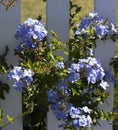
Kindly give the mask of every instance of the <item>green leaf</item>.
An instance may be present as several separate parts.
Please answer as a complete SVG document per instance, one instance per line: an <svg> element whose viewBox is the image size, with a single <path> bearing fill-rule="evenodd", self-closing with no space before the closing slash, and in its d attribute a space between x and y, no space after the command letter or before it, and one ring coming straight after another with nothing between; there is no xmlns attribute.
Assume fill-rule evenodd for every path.
<svg viewBox="0 0 118 130"><path fill-rule="evenodd" d="M8 122L12 123L14 120L10 115L7 115Z"/></svg>
<svg viewBox="0 0 118 130"><path fill-rule="evenodd" d="M70 54L66 51L63 53L68 56Z"/></svg>
<svg viewBox="0 0 118 130"><path fill-rule="evenodd" d="M96 99L96 101L101 101L101 97L99 95Z"/></svg>
<svg viewBox="0 0 118 130"><path fill-rule="evenodd" d="M94 34L94 30L92 26L89 26L88 31L88 32L92 37Z"/></svg>
<svg viewBox="0 0 118 130"><path fill-rule="evenodd" d="M51 31L52 36L57 37L56 33L52 30Z"/></svg>

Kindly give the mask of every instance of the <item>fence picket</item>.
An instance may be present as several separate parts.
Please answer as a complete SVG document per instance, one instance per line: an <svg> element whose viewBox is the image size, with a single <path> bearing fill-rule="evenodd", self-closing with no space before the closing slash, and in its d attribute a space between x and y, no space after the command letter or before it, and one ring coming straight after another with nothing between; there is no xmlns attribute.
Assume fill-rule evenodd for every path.
<svg viewBox="0 0 118 130"><path fill-rule="evenodd" d="M47 22L48 36L48 40L51 40L49 39L51 35L51 30L52 30L58 35L62 42L66 42L68 40L69 34L69 0L47 0ZM56 120L55 119L53 114L51 110L48 112L47 119L48 119L47 130L62 130L62 129L57 127L60 123Z"/></svg>
<svg viewBox="0 0 118 130"><path fill-rule="evenodd" d="M111 40L107 40L104 42L99 40L96 44L97 44L97 49L96 47L95 54L96 58L100 59L101 62L106 70L106 71L111 70L113 74L113 72L111 65L110 67L109 64L111 60L114 56L115 52L115 43ZM96 12L100 15L104 17L109 19L115 26L116 22L116 0L95 0L95 2L94 7ZM113 94L114 88L113 84L110 84L110 87L108 91L110 92L110 95L107 101L109 103L105 103L104 106L102 106L104 110L108 112L112 110L113 108L113 96L114 98ZM93 130L112 130L112 122L102 121L100 121L100 127L99 125L94 127Z"/></svg>
<svg viewBox="0 0 118 130"><path fill-rule="evenodd" d="M7 11L6 12L5 7L1 6L0 7L0 53L4 52L6 44L8 46L9 46L10 51L8 52L7 61L10 64L17 64L18 58L14 56L14 48L16 47L17 43L17 42L14 37L15 31L17 27L20 22L20 2L18 1L14 8ZM21 115L22 113L22 98L21 93L17 92L14 91L12 86L11 86L9 94L6 94L6 99L0 102L0 107L4 109L5 117L6 118L6 114L7 115L11 115L9 116L14 117ZM2 130L22 130L23 128L22 122L22 118L18 118L13 124L9 125L8 126L3 128ZM5 119L4 118L4 123L8 122L7 119ZM11 82L6 81L10 86L11 84ZM3 79L5 80L5 78Z"/></svg>

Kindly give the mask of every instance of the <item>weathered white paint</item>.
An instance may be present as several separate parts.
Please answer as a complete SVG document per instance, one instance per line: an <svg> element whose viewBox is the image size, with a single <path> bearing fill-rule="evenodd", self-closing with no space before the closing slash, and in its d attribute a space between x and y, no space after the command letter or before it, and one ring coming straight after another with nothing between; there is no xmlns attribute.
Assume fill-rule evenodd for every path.
<svg viewBox="0 0 118 130"><path fill-rule="evenodd" d="M47 0L47 22L48 38L49 42L50 40L51 35L50 31L53 30L58 36L62 42L66 42L68 40L69 34L69 0ZM57 121L54 116L51 110L48 112L47 119L48 123L47 124L47 130L63 130L60 128L58 128L58 125L62 122Z"/></svg>
<svg viewBox="0 0 118 130"><path fill-rule="evenodd" d="M5 7L4 7L0 5L0 53L1 55L3 51L4 53L5 46L8 45L10 50L7 57L7 62L10 64L17 64L18 58L14 56L14 49L16 46L18 41L16 41L14 37L15 31L17 27L17 26L20 22L20 2L18 1L14 8L7 11L5 11ZM10 93L8 94L6 94L6 99L0 103L1 108L3 108L5 113L5 117L8 113L11 117L15 117L21 114L22 112L22 98L21 93L17 92L14 91L12 85L11 87L11 82L6 81L10 86ZM20 118L17 120L12 124L8 125L8 126L3 128L2 130L22 130L23 128L22 122L22 118ZM6 121L8 120L4 119L4 123L8 122ZM4 77L4 81L6 80Z"/></svg>
<svg viewBox="0 0 118 130"><path fill-rule="evenodd" d="M96 44L97 46L96 51L95 49L95 54L96 58L100 59L100 60L104 67L106 71L111 70L110 72L114 73L113 72L111 65L110 67L109 64L111 62L111 58L113 58L115 53L115 44L112 40L108 40L104 42L99 40L98 40ZM95 7L95 11L100 15L106 18L110 19L111 22L115 24L116 24L116 0L95 0L94 7ZM109 104L105 103L104 106L101 106L104 110L108 112L112 110L113 108L113 99L114 95L113 90L114 92L114 87L112 83L109 85L111 85L109 89L108 90L110 93L110 95L107 101L108 103ZM92 129L94 130L112 130L112 123L110 122L104 121L100 121L100 125L102 126L97 126Z"/></svg>

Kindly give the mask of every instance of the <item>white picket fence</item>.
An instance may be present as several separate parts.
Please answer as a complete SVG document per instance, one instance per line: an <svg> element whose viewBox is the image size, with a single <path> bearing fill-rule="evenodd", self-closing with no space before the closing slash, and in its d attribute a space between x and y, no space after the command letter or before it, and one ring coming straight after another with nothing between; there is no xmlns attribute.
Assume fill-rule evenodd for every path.
<svg viewBox="0 0 118 130"><path fill-rule="evenodd" d="M12 9L6 12L4 8L5 7L0 6L0 53L2 53L6 44L10 47L9 55L8 53L7 60L10 65L12 63L17 64L17 58L13 56L13 49L16 47L17 43L14 38L15 31L17 27L17 26L20 22L20 2L18 1L15 7ZM49 32L52 29L56 32L61 39L62 41L66 41L68 39L69 25L69 0L47 0L47 27ZM10 93L6 95L6 100L2 102L0 102L0 105L3 109L4 107L5 115L9 114L14 117L18 116L22 111L22 103L21 94L13 91L12 86L10 92ZM110 68L109 64L110 60L114 57L115 49L115 44L112 40L108 40L103 45L101 41L97 41L98 46L95 52L95 56L101 60L105 68L109 69ZM116 0L95 0L94 3L95 11L99 13L99 14L108 18L115 24L116 22ZM63 130L57 127L58 123L58 122L50 111L47 117L48 121L47 126L47 130ZM22 118L20 118L17 120L12 124L2 129L3 130L23 130L22 122ZM103 106L106 111L108 111L112 110L113 106L113 84L111 88L110 86L110 96L108 100L108 101L110 105L106 104ZM97 126L92 129L94 130L112 130L112 123L105 122L101 121L101 126ZM49 36L47 37L50 37L50 33ZM40 4L39 7L40 9ZM87 4L86 7L87 9Z"/></svg>

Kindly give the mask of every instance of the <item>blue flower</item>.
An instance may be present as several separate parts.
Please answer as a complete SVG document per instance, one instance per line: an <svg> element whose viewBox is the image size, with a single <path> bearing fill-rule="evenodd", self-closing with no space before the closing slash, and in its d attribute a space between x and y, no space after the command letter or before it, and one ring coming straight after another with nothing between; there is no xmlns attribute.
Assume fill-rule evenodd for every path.
<svg viewBox="0 0 118 130"><path fill-rule="evenodd" d="M61 70L62 69L65 67L63 62L61 61L62 62L58 62L56 65L57 68Z"/></svg>
<svg viewBox="0 0 118 130"><path fill-rule="evenodd" d="M55 104L52 104L51 109L52 109L54 114L57 119L62 120L66 120L68 116L67 113L67 108L69 108L69 106L68 104L66 108L66 106L63 108L64 101L62 100L58 101L53 102L53 101L51 102Z"/></svg>
<svg viewBox="0 0 118 130"><path fill-rule="evenodd" d="M72 84L73 83L77 81L78 81L78 80L80 77L80 73L70 73L69 80Z"/></svg>
<svg viewBox="0 0 118 130"><path fill-rule="evenodd" d="M70 67L69 69L68 67L68 73L71 73L80 72L81 65L80 64L72 63Z"/></svg>
<svg viewBox="0 0 118 130"><path fill-rule="evenodd" d="M97 74L97 70L92 68L89 68L88 70L87 79L89 84L90 82L94 84L97 82L98 75Z"/></svg>
<svg viewBox="0 0 118 130"><path fill-rule="evenodd" d="M24 69L23 72L23 76L26 77L30 77L31 78L34 74L34 72L29 69Z"/></svg>
<svg viewBox="0 0 118 130"><path fill-rule="evenodd" d="M33 38L36 42L42 41L47 35L47 30L45 29L43 24L39 21L35 19L29 18L28 19L23 22L24 23L19 24L18 29L16 31L15 38L20 40L21 47L19 44L20 48L22 48L24 46L29 47L27 48L33 49L37 47L37 44L33 42Z"/></svg>
<svg viewBox="0 0 118 130"><path fill-rule="evenodd" d="M92 123L93 123L91 118L90 115L87 115L87 127L90 128Z"/></svg>
<svg viewBox="0 0 118 130"><path fill-rule="evenodd" d="M105 80L111 82L116 83L117 82L113 75L108 72L105 71Z"/></svg>
<svg viewBox="0 0 118 130"><path fill-rule="evenodd" d="M80 107L76 108L72 106L69 111L69 114L73 120L72 120L75 127L76 128L78 129L82 127L90 127L92 123L92 119L91 118L87 113L89 113L90 115L91 110L86 106L82 108L78 108Z"/></svg>
<svg viewBox="0 0 118 130"><path fill-rule="evenodd" d="M94 12L90 12L89 15L92 19L93 18L98 17L98 13Z"/></svg>
<svg viewBox="0 0 118 130"><path fill-rule="evenodd" d="M52 89L50 89L47 93L48 97L48 101L51 101L52 103L56 103L56 101L58 97L57 91L55 91Z"/></svg>
<svg viewBox="0 0 118 130"><path fill-rule="evenodd" d="M82 112L80 108L76 108L72 106L70 109L70 112L69 113L72 119L76 118L80 118L79 117Z"/></svg>
<svg viewBox="0 0 118 130"><path fill-rule="evenodd" d="M88 126L87 125L87 119L85 115L81 115L83 116L80 116L78 122L79 126L84 127Z"/></svg>
<svg viewBox="0 0 118 130"><path fill-rule="evenodd" d="M87 47L86 47L88 51L90 56L93 56L93 49L91 49Z"/></svg>
<svg viewBox="0 0 118 130"><path fill-rule="evenodd" d="M65 96L69 96L70 94L70 90L67 85L67 83L68 79L65 78L64 80L60 80L58 83L57 88L59 92L63 91L65 95Z"/></svg>
<svg viewBox="0 0 118 130"><path fill-rule="evenodd" d="M98 81L100 81L104 78L105 74L104 70L100 63L94 58L90 57L86 58L88 59L88 62L86 66L87 70L87 79L89 84L90 82L94 84Z"/></svg>
<svg viewBox="0 0 118 130"><path fill-rule="evenodd" d="M79 123L79 120L78 119L74 119L73 122L73 123L76 128L76 129L80 129L81 127Z"/></svg>
<svg viewBox="0 0 118 130"><path fill-rule="evenodd" d="M80 73L79 73L81 69L83 66L83 64L80 64L72 63L70 67L69 69L68 67L69 78L68 78L70 82L74 83L74 82L78 81L78 80L80 77Z"/></svg>
<svg viewBox="0 0 118 130"><path fill-rule="evenodd" d="M76 128L76 129L83 128L83 127L90 128L92 123L91 117L89 115L85 116L86 115L80 115L78 119L74 119L73 122Z"/></svg>
<svg viewBox="0 0 118 130"><path fill-rule="evenodd" d="M117 32L115 25L112 23L111 24L111 29L113 32Z"/></svg>
<svg viewBox="0 0 118 130"><path fill-rule="evenodd" d="M52 99L52 103L53 103L55 104L52 104L51 109L51 110L55 111L60 109L62 105L62 101L53 101Z"/></svg>
<svg viewBox="0 0 118 130"><path fill-rule="evenodd" d="M106 89L106 88L110 86L106 81L102 80L100 83L100 87L102 87L105 91Z"/></svg>
<svg viewBox="0 0 118 130"><path fill-rule="evenodd" d="M90 84L90 83L94 84L99 81L102 81L105 76L105 72L99 61L96 60L98 59L91 57L89 57L85 59L79 59L79 62L77 63L72 63L70 67L69 69L68 67L68 73L69 75L68 80L72 83L76 82L82 77L87 78L88 84Z"/></svg>
<svg viewBox="0 0 118 130"><path fill-rule="evenodd" d="M21 92L22 92L22 91L24 87L24 83L20 80L16 81L13 83L14 90Z"/></svg>
<svg viewBox="0 0 118 130"><path fill-rule="evenodd" d="M25 81L28 86L32 83L33 79L32 77L27 77L26 76Z"/></svg>
<svg viewBox="0 0 118 130"><path fill-rule="evenodd" d="M24 77L23 74L22 67L18 66L13 66L15 67L11 70L10 71L8 75L8 79L14 79L18 81L19 80Z"/></svg>
<svg viewBox="0 0 118 130"><path fill-rule="evenodd" d="M82 110L86 113L90 113L91 112L91 108L90 110L87 106L83 106L85 107L82 107Z"/></svg>
<svg viewBox="0 0 118 130"><path fill-rule="evenodd" d="M13 84L14 89L20 91L21 92L23 90L24 86L29 85L31 84L33 80L32 76L34 75L34 72L29 69L26 69L20 66L13 66L15 67L11 70L10 71L7 76L9 80L14 79L15 80Z"/></svg>
<svg viewBox="0 0 118 130"><path fill-rule="evenodd" d="M55 112L54 110L54 114L56 118L56 119L60 120L64 120L63 121L67 119L67 115L66 112L60 111L61 110L56 110Z"/></svg>
<svg viewBox="0 0 118 130"><path fill-rule="evenodd" d="M96 12L91 12L93 13L89 13L89 15L84 17L81 22L78 26L78 28L75 32L75 35L80 35L84 34L88 35L87 34L89 35L89 27L91 27L94 32L94 33L96 37L102 39L100 38L104 38L104 36L111 35L110 30L111 32L116 34L117 30L116 32L115 26L111 23L110 22L110 21L103 18L99 16Z"/></svg>
<svg viewBox="0 0 118 130"><path fill-rule="evenodd" d="M109 33L109 27L107 25L103 25L99 24L101 25L95 26L95 30L96 34L98 37L98 38L102 38L103 37Z"/></svg>
<svg viewBox="0 0 118 130"><path fill-rule="evenodd" d="M102 68L97 68L94 64L93 68L91 67L92 68L88 68L87 75L87 79L89 84L90 82L94 84L98 81L100 81L104 78L105 74L103 68L101 67ZM95 67L95 68L94 69L94 67Z"/></svg>

